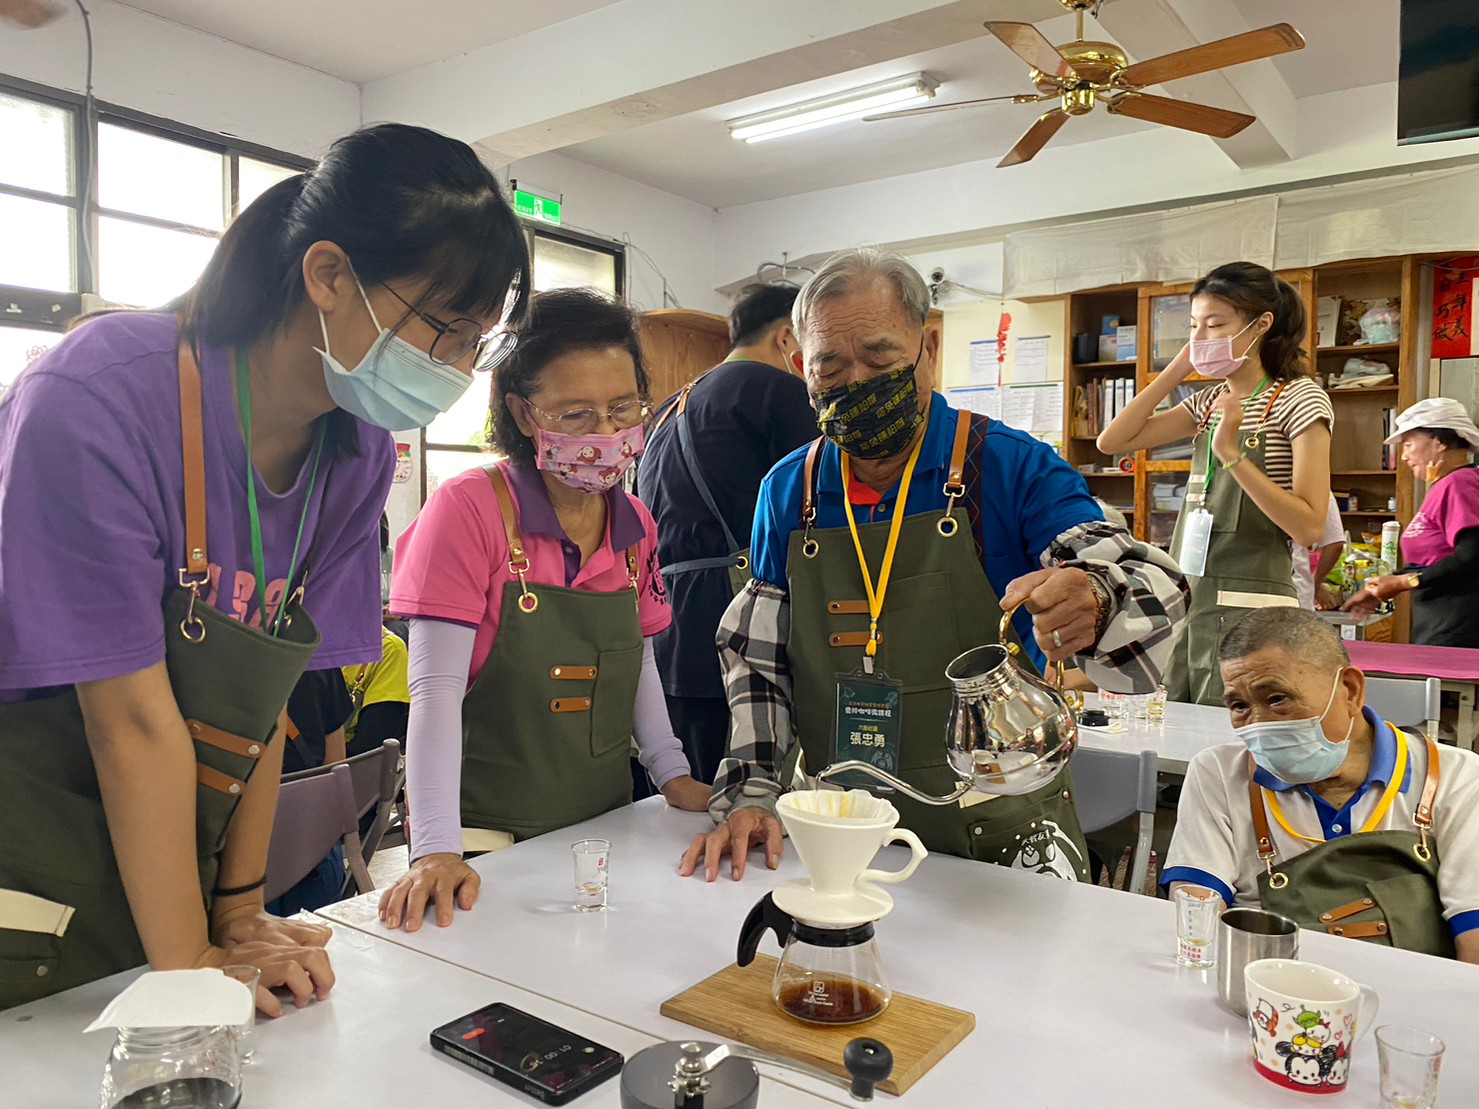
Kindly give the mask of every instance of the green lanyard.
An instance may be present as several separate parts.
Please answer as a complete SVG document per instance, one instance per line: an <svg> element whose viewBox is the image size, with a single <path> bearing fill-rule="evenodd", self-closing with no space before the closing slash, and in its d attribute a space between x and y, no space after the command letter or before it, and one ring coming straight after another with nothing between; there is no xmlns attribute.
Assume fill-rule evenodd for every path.
<svg viewBox="0 0 1479 1109"><path fill-rule="evenodd" d="M1209 420L1208 431L1209 436L1208 445L1208 459L1206 479L1203 490L1204 501L1210 494L1214 476L1220 464L1211 446L1211 438L1215 436L1216 428ZM1264 389L1271 380L1266 374L1259 385L1243 404L1251 403Z"/></svg>
<svg viewBox="0 0 1479 1109"><path fill-rule="evenodd" d="M235 379L247 457L246 477L256 591L264 632L277 636L288 600L287 590L291 586L297 571L300 545L314 489L327 425L320 421L315 443L313 463L305 502L299 523L285 585L284 596L271 627L267 626L267 607L265 598L266 568L256 489L256 478L251 456L252 424L248 357L245 351L239 349L235 356Z"/></svg>

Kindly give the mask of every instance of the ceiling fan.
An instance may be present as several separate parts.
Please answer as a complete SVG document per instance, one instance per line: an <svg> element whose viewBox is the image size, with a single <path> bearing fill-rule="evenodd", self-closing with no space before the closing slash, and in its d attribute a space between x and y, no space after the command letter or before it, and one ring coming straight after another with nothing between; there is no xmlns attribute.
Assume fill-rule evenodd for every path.
<svg viewBox="0 0 1479 1109"><path fill-rule="evenodd" d="M1141 91L1145 87L1302 49L1306 41L1291 24L1281 23L1131 64L1123 50L1113 43L1083 39L1085 11L1097 12L1103 0L1058 0L1077 16L1077 39L1057 47L1030 23L988 22L984 26L1031 67L1030 76L1039 93L995 97L907 109L865 116L867 121L903 118L1002 101L1023 104L1059 100L1059 106L1044 113L998 164L998 169L1032 160L1070 117L1088 114L1101 102L1108 112L1226 139L1255 122L1254 116L1149 94Z"/></svg>

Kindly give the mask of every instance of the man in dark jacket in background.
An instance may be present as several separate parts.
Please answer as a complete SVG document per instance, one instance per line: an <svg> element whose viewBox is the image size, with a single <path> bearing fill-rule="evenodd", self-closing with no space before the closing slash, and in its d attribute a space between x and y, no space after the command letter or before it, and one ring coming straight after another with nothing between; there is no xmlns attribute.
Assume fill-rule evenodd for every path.
<svg viewBox="0 0 1479 1109"><path fill-rule="evenodd" d="M733 595L728 574L738 552L749 545L759 484L774 463L818 434L807 391L791 360L799 349L789 317L799 289L789 284L755 284L741 291L729 316L730 355L658 408L641 462L637 493L652 511L658 525L658 551L674 614L672 626L656 638L656 656L674 729L683 744L696 780L711 782L727 747L729 712L714 641L719 622Z"/></svg>

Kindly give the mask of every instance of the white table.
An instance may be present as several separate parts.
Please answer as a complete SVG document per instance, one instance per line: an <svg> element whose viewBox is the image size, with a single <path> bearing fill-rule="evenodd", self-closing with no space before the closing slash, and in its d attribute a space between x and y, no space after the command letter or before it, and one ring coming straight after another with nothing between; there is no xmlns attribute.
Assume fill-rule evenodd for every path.
<svg viewBox="0 0 1479 1109"><path fill-rule="evenodd" d="M1170 701L1166 706L1165 722L1160 725L1151 725L1144 721L1126 721L1118 731L1100 727L1080 727L1080 746L1087 749L1123 752L1137 754L1142 750L1154 750L1158 757L1158 769L1164 773L1184 775L1190 759L1205 748L1237 741L1227 710L1221 707ZM1098 707L1098 695L1091 692L1086 699L1087 707Z"/></svg>
<svg viewBox="0 0 1479 1109"><path fill-rule="evenodd" d="M431 1050L429 1031L493 1001L502 1001L631 1056L659 1039L358 931L340 927L329 947L338 981L328 1000L258 1024L256 1058L244 1069L242 1109L274 1109L406 1106L535 1106L540 1103ZM138 972L134 970L32 1004L0 1013L0 1104L9 1109L89 1109L96 1106L102 1073L114 1037L107 1029L84 1035L82 1031ZM803 1109L827 1103L791 1086L763 1078L761 1105ZM612 1078L573 1103L591 1109L615 1109L619 1104L619 1078Z"/></svg>
<svg viewBox="0 0 1479 1109"><path fill-rule="evenodd" d="M1176 1103L1178 1089L1201 1109L1269 1106L1285 1098L1251 1069L1246 1023L1219 1008L1208 974L1175 966L1173 908L1160 900L934 855L895 891L896 909L878 925L878 942L895 990L972 1011L978 1028L901 1099L916 1106L1135 1107ZM693 1030L658 1014L661 1002L733 961L738 929L750 906L777 883L801 873L793 852L786 852L776 873L753 860L744 882L679 879L674 866L690 835L709 826L705 816L676 812L654 799L474 861L484 881L480 904L445 930L429 924L416 934L390 933L375 920L374 894L328 908L325 916L664 1040L693 1036ZM1379 1023L1415 1024L1441 1035L1450 1045L1442 1080L1444 1106L1479 1106L1479 976L1479 968L1306 932L1303 957L1338 969L1374 987L1384 999ZM611 907L604 915L572 912L570 842L585 835L612 839ZM1343 1109L1377 1107L1375 1047L1362 1038ZM798 1078L797 1084L844 1105L845 1094ZM888 847L876 866L899 867L905 850Z"/></svg>

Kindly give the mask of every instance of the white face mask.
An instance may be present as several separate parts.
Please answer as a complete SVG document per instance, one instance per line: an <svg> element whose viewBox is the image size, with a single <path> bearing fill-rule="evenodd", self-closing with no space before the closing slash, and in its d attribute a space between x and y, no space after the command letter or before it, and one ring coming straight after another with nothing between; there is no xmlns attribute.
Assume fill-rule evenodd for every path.
<svg viewBox="0 0 1479 1109"><path fill-rule="evenodd" d="M355 368L347 369L332 357L324 313L319 312L324 344L321 354L327 388L336 406L372 424L396 432L422 427L454 404L471 384L471 376L436 362L428 354L381 326L358 278L356 284L379 334Z"/></svg>
<svg viewBox="0 0 1479 1109"><path fill-rule="evenodd" d="M1341 743L1332 742L1326 736L1322 726L1340 688L1341 669L1337 673L1326 708L1318 717L1295 720L1275 720L1252 723L1233 730L1245 744L1258 766L1287 784L1310 784L1330 778L1339 770L1348 752L1348 741L1354 726L1354 716Z"/></svg>

